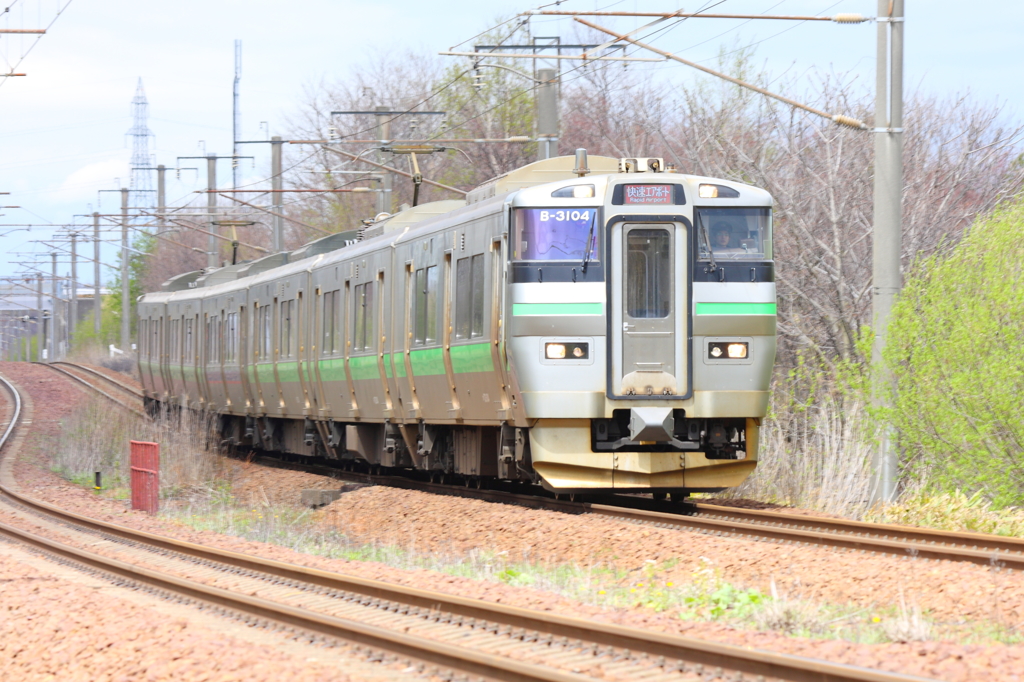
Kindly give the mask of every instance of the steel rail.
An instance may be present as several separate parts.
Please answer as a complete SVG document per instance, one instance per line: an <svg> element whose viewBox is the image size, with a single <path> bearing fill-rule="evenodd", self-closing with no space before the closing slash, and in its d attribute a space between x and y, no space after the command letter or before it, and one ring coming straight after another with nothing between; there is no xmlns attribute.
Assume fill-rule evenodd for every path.
<svg viewBox="0 0 1024 682"><path fill-rule="evenodd" d="M887 538L897 538L903 541L938 546L969 548L984 548L988 551L995 551L1016 554L1024 554L1024 539L991 534L960 531L949 531L893 524L884 524L816 516L807 516L772 510L753 510L696 502L695 507L701 517L739 521L746 524L854 535Z"/></svg>
<svg viewBox="0 0 1024 682"><path fill-rule="evenodd" d="M99 378L139 398L144 397L143 392L139 389L123 383L103 373L89 367L80 364L63 361L55 361L49 364L56 365L64 365L84 372L91 375Z"/></svg>
<svg viewBox="0 0 1024 682"><path fill-rule="evenodd" d="M0 484L0 492L20 503L67 522L120 537L130 541L202 560L333 590L361 594L368 598L449 614L456 617L529 630L632 652L798 682L922 682L922 678L685 637L596 622L349 576L208 547L84 517L25 496ZM529 682L581 682L592 677L515 660L280 603L249 595L239 594L78 549L0 523L0 533L71 561L163 590L236 611L367 646L490 679ZM20 400L16 388L4 378L0 378L15 399L15 415L0 442L1 448L20 417Z"/></svg>
<svg viewBox="0 0 1024 682"><path fill-rule="evenodd" d="M425 482L398 476L368 474L323 467L303 465L302 470L316 470L345 480L550 510L573 514L592 514L628 521L731 537L742 537L846 549L853 551L874 552L902 557L965 562L1001 568L1024 570L1024 540L980 533L954 532L894 525L870 523L761 510L748 510L701 503L688 503L674 506L645 498L622 495L591 496L591 501L574 501L496 490L483 490Z"/></svg>
<svg viewBox="0 0 1024 682"><path fill-rule="evenodd" d="M145 411L140 408L129 405L95 385L67 370L50 363L36 362L32 362L32 364L47 367L63 375L68 377L92 390L120 406L133 412L142 417L149 418Z"/></svg>

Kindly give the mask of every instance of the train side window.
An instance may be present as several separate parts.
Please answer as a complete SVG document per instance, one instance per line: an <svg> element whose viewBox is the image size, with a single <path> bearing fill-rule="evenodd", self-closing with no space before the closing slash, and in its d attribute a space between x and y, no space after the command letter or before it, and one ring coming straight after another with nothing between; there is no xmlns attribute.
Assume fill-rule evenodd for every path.
<svg viewBox="0 0 1024 682"><path fill-rule="evenodd" d="M292 338L293 324L292 319L294 312L294 300L280 302L280 317L281 321L280 328L280 357L291 357L292 353Z"/></svg>
<svg viewBox="0 0 1024 682"><path fill-rule="evenodd" d="M193 364L194 357L193 334L193 319L190 318L185 321L185 360L186 364Z"/></svg>
<svg viewBox="0 0 1024 682"><path fill-rule="evenodd" d="M426 334L426 276L425 269L416 269L414 285L415 289L413 298L414 302L414 312L413 316L414 324L414 340L417 345L421 345L425 342Z"/></svg>
<svg viewBox="0 0 1024 682"><path fill-rule="evenodd" d="M332 308L333 325L332 342L333 353L340 353L342 350L342 291L339 289L333 291Z"/></svg>
<svg viewBox="0 0 1024 682"><path fill-rule="evenodd" d="M330 355L334 353L335 313L335 306L334 299L337 292L331 291L323 294L322 299L323 310L321 315L323 335L321 349L321 355Z"/></svg>
<svg viewBox="0 0 1024 682"><path fill-rule="evenodd" d="M139 353L141 357L148 358L149 353L148 350L148 339L147 320L139 320L139 332L140 344Z"/></svg>
<svg viewBox="0 0 1024 682"><path fill-rule="evenodd" d="M253 321L253 332L252 336L254 340L254 345L253 350L255 358L258 360L263 358L263 351L264 345L262 341L263 325L263 308L257 305L254 310Z"/></svg>
<svg viewBox="0 0 1024 682"><path fill-rule="evenodd" d="M205 319L203 345L203 359L205 360L205 364L209 364L213 359L212 338L213 340L213 318L208 315L204 315Z"/></svg>
<svg viewBox="0 0 1024 682"><path fill-rule="evenodd" d="M364 303L363 308L364 322L363 326L364 332L364 336L362 342L362 348L365 350L375 348L374 337L375 327L374 323L375 287L376 282L369 282L364 285Z"/></svg>
<svg viewBox="0 0 1024 682"><path fill-rule="evenodd" d="M260 345L259 354L260 359L266 360L270 357L272 342L270 304L259 307L258 318L259 331L257 340Z"/></svg>
<svg viewBox="0 0 1024 682"><path fill-rule="evenodd" d="M438 270L437 266L428 266L426 270L425 295L425 316L426 320L425 341L430 342L437 340L437 301L438 279Z"/></svg>
<svg viewBox="0 0 1024 682"><path fill-rule="evenodd" d="M416 271L415 283L414 312L414 339L417 346L437 340L437 308L438 270L437 266L430 266Z"/></svg>
<svg viewBox="0 0 1024 682"><path fill-rule="evenodd" d="M484 259L482 253L474 256L459 259L456 264L456 294L455 298L456 316L455 330L457 339L477 338L483 335L484 317Z"/></svg>
<svg viewBox="0 0 1024 682"><path fill-rule="evenodd" d="M472 307L471 338L483 337L484 329L484 314L485 282L484 275L485 263L483 254L479 254L472 257L472 285L471 289L473 293Z"/></svg>
<svg viewBox="0 0 1024 682"><path fill-rule="evenodd" d="M472 312L473 312L473 279L471 270L472 264L470 257L457 259L456 268L455 315L456 319L455 328L455 335L457 339L465 339L470 337Z"/></svg>
<svg viewBox="0 0 1024 682"><path fill-rule="evenodd" d="M220 363L222 359L224 342L223 333L224 326L220 314L215 316L216 334L214 340L214 350L215 356L214 361Z"/></svg>
<svg viewBox="0 0 1024 682"><path fill-rule="evenodd" d="M365 307L365 284L361 284L354 287L354 294L353 317L354 315L352 346L355 351L363 350L362 341L364 333Z"/></svg>

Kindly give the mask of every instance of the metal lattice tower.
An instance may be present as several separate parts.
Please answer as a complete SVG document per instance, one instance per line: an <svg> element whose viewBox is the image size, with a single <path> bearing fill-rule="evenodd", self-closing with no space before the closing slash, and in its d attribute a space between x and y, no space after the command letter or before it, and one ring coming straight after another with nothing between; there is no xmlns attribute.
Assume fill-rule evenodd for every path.
<svg viewBox="0 0 1024 682"><path fill-rule="evenodd" d="M151 172L152 164L149 151L149 138L155 136L148 127L148 102L140 77L136 92L132 102L133 125L127 134L133 137L133 151L131 160L129 205L133 207L148 208L153 208L154 193Z"/></svg>

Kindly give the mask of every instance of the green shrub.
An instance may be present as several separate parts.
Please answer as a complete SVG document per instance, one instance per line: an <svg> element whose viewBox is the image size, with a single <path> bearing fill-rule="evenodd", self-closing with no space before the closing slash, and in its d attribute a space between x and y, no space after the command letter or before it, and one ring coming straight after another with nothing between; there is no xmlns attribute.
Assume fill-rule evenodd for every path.
<svg viewBox="0 0 1024 682"><path fill-rule="evenodd" d="M1024 201L1005 205L993 214L977 220L956 247L917 263L894 307L885 358L894 375L891 420L898 434L904 472L909 481L935 491L980 493L996 507L1024 503L1024 355L1021 350L1024 331Z"/></svg>

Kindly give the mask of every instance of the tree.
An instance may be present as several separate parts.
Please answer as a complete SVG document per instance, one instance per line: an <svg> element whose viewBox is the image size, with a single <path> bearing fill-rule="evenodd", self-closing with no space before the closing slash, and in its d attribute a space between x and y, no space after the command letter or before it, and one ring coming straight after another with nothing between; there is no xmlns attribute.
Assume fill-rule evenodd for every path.
<svg viewBox="0 0 1024 682"><path fill-rule="evenodd" d="M905 473L929 486L946 491L978 492L998 506L1024 504L1024 416L1020 409L1020 397L1024 391L1024 358L1019 349L1024 332L1024 273L1019 266L1024 259L1024 200L1009 202L989 216L979 217L955 248L945 244L916 264L894 308L886 357L895 377L891 418L899 434Z"/></svg>

